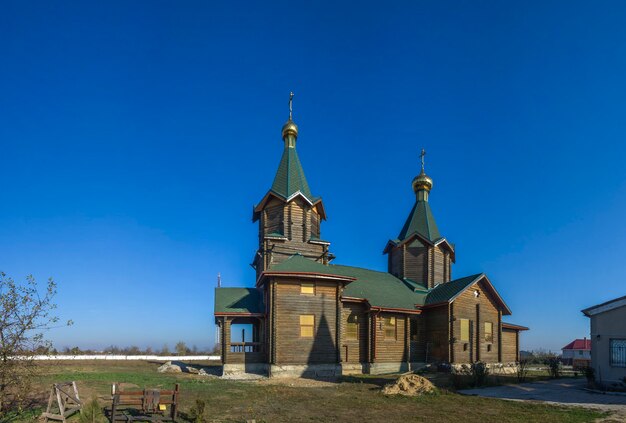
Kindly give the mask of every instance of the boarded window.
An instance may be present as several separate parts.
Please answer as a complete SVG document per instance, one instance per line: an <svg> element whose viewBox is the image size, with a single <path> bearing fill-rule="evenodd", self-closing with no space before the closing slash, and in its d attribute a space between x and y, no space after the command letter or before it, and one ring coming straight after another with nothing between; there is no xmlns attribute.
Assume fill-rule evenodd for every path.
<svg viewBox="0 0 626 423"><path fill-rule="evenodd" d="M312 283L301 283L301 294L309 294L314 295L315 293L315 285Z"/></svg>
<svg viewBox="0 0 626 423"><path fill-rule="evenodd" d="M346 326L345 335L346 340L358 340L358 315L354 314L350 314L348 318Z"/></svg>
<svg viewBox="0 0 626 423"><path fill-rule="evenodd" d="M626 367L626 339L610 339L610 365L616 367Z"/></svg>
<svg viewBox="0 0 626 423"><path fill-rule="evenodd" d="M469 342L470 338L469 321L468 319L460 319L460 323L461 331L460 335L461 341L465 342Z"/></svg>
<svg viewBox="0 0 626 423"><path fill-rule="evenodd" d="M486 342L493 342L493 326L492 322L485 322L484 327L484 338Z"/></svg>
<svg viewBox="0 0 626 423"><path fill-rule="evenodd" d="M300 315L300 337L311 338L314 336L314 328L315 320L314 315Z"/></svg>
<svg viewBox="0 0 626 423"><path fill-rule="evenodd" d="M385 317L384 320L385 339L392 340L398 339L396 337L396 318L392 316L393 317Z"/></svg>

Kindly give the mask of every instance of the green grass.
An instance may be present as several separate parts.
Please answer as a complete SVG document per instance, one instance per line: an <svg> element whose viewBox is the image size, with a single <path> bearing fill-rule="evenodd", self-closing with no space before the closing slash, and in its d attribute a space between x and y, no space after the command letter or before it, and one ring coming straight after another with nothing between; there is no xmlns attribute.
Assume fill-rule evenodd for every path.
<svg viewBox="0 0 626 423"><path fill-rule="evenodd" d="M307 387L284 384L230 381L185 374L160 374L156 372L158 364L143 362L80 362L46 363L39 385L38 399L43 402L47 397L47 388L51 382L77 380L80 396L85 399L98 395L102 405L110 405L110 390L112 382L124 382L143 387L158 388L170 387L177 382L181 384L181 411L187 414L197 398L205 401L208 422L243 422L254 419L258 422L350 422L354 421L411 422L534 422L590 422L606 415L595 411L577 408L568 408L532 403L524 403L459 395L442 388L439 394L414 398L385 396L380 393L380 387L394 378L390 376L353 376L344 378L338 383Z"/></svg>

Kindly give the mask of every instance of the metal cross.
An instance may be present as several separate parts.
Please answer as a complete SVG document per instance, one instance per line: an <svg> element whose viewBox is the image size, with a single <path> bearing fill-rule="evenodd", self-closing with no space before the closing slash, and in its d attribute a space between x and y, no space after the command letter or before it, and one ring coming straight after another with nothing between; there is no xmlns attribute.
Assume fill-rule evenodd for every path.
<svg viewBox="0 0 626 423"><path fill-rule="evenodd" d="M289 105L289 120L292 120L292 111L293 113L292 106L294 94L293 92L290 92Z"/></svg>
<svg viewBox="0 0 626 423"><path fill-rule="evenodd" d="M426 153L425 149L422 149L420 154L421 164L421 168L423 172L424 170L424 158L426 154Z"/></svg>

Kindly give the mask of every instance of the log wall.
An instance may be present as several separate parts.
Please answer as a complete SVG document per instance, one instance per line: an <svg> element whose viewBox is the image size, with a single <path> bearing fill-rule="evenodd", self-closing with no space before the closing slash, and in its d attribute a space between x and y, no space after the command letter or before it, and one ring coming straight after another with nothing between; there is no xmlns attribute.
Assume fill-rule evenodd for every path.
<svg viewBox="0 0 626 423"><path fill-rule="evenodd" d="M296 279L287 281L281 279L276 285L274 308L274 322L275 364L337 363L336 333L337 329L336 311L337 291L337 284L319 281L315 281L315 295L300 294L300 285L301 281ZM310 338L300 337L300 315L315 315L314 336ZM302 282L310 283L310 279Z"/></svg>

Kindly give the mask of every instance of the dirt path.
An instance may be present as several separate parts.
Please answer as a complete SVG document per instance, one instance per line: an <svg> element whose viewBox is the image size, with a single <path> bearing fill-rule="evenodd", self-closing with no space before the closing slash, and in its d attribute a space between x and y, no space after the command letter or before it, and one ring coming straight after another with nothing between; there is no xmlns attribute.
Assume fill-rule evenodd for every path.
<svg viewBox="0 0 626 423"><path fill-rule="evenodd" d="M570 406L578 406L616 413L608 421L626 421L626 396L594 393L584 390L586 381L578 379L568 380L553 380L513 385L463 390L458 392L462 394L521 401L533 401Z"/></svg>

